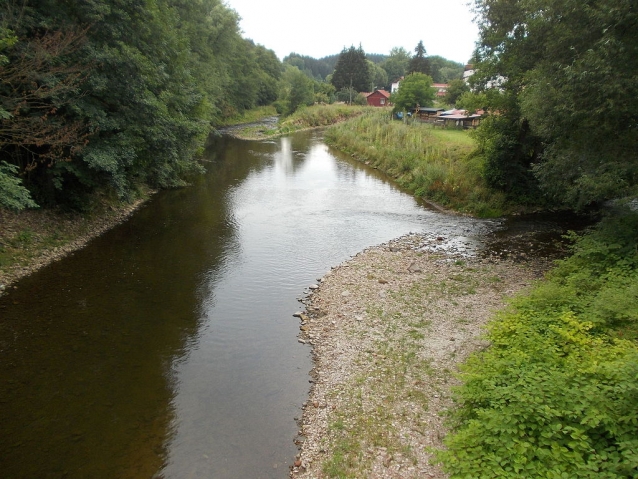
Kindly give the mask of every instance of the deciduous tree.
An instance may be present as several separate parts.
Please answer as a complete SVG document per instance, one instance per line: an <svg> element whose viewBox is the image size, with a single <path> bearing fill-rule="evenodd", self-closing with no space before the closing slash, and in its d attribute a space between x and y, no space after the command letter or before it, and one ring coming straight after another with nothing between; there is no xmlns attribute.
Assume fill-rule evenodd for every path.
<svg viewBox="0 0 638 479"><path fill-rule="evenodd" d="M433 105L435 94L435 90L432 86L432 78L422 73L413 73L409 75L400 83L399 90L391 96L391 102L394 103L394 111L405 111L417 106L426 107Z"/></svg>
<svg viewBox="0 0 638 479"><path fill-rule="evenodd" d="M504 157L507 149L514 148L524 151L545 194L554 201L577 207L634 191L638 185L638 71L638 5L632 0L601 0L594 2L581 2L574 0L535 0L524 2L514 2L510 0L477 0L475 5L480 29L480 41L475 54L477 61L474 82L476 88L486 90L497 82L499 95L490 95L490 109L510 119L501 131L507 140L505 149L492 152L498 157ZM494 163L507 167L507 163L500 160ZM492 162L494 157L487 156L487 163ZM510 125L519 125L515 131Z"/></svg>

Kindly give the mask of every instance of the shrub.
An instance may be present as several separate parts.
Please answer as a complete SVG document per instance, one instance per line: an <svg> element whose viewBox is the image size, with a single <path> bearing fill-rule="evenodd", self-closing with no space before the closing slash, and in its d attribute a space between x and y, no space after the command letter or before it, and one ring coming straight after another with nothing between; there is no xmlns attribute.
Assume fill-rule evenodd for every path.
<svg viewBox="0 0 638 479"><path fill-rule="evenodd" d="M638 317L638 213L626 213L606 219L596 231L576 241L573 256L561 262L544 283L525 296L520 296L490 324L487 336L493 345L488 349L469 358L461 373L463 384L456 391L457 408L452 414L453 433L446 440L447 450L438 454L452 478L536 477L557 478L617 478L638 477L638 350L634 334Z"/></svg>

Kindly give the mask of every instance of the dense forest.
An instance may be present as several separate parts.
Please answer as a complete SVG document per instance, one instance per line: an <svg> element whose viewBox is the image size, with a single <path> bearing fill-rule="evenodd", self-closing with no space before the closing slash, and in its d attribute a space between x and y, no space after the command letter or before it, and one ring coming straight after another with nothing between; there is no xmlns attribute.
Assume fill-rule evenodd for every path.
<svg viewBox="0 0 638 479"><path fill-rule="evenodd" d="M326 80L334 71L340 55L336 54L317 59L293 52L284 58L283 62L297 67L311 78L321 81ZM404 48L393 48L388 55L366 53L366 59L386 71L388 84L379 87L390 89L390 84L406 74L411 56ZM461 78L464 70L465 65L449 60L437 55L427 56L431 67L431 76L434 83L446 83L452 80Z"/></svg>
<svg viewBox="0 0 638 479"><path fill-rule="evenodd" d="M137 184L147 184L154 187L169 187L182 184L187 174L201 169L194 157L213 126L222 119L247 109L272 103L278 96L277 83L282 73L281 63L274 52L241 37L238 26L238 15L220 0L181 1L177 0L135 1L7 0L0 9L0 156L0 197L4 206L14 207L61 204L81 210L86 194L106 185L124 199L132 195Z"/></svg>

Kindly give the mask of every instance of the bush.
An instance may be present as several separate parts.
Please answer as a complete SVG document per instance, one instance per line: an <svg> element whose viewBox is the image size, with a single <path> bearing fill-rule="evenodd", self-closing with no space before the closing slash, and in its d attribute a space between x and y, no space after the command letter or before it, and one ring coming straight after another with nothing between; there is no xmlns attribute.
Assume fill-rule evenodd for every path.
<svg viewBox="0 0 638 479"><path fill-rule="evenodd" d="M557 478L617 478L638 477L638 351L635 332L638 319L638 214L626 212L605 220L596 231L578 240L572 257L562 261L544 284L540 285L528 295L519 297L490 324L487 337L493 343L489 349L470 358L464 366L461 376L463 383L456 391L457 408L452 414L453 433L446 440L447 450L438 454L452 478L536 477Z"/></svg>
<svg viewBox="0 0 638 479"><path fill-rule="evenodd" d="M0 206L8 209L17 210L21 210L25 208L34 208L38 206L31 198L29 191L21 184L21 180L17 177L18 167L3 161L0 164Z"/></svg>

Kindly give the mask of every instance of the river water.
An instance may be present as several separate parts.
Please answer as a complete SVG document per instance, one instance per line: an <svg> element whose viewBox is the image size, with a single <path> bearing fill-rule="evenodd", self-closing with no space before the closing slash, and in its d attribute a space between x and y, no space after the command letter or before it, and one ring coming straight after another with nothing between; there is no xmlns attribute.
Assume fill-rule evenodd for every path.
<svg viewBox="0 0 638 479"><path fill-rule="evenodd" d="M217 140L208 153L207 174L197 179L191 188L160 192L126 222L91 242L87 247L25 279L0 299L0 476L4 478L285 478L295 455L296 421L309 390L310 346L297 343L299 321L292 317L305 288L331 268L364 248L412 232L424 232L470 240L495 228L495 222L445 215L432 210L386 181L380 174L352 162L323 144L320 132L306 132L273 141L246 142L226 137Z"/></svg>

